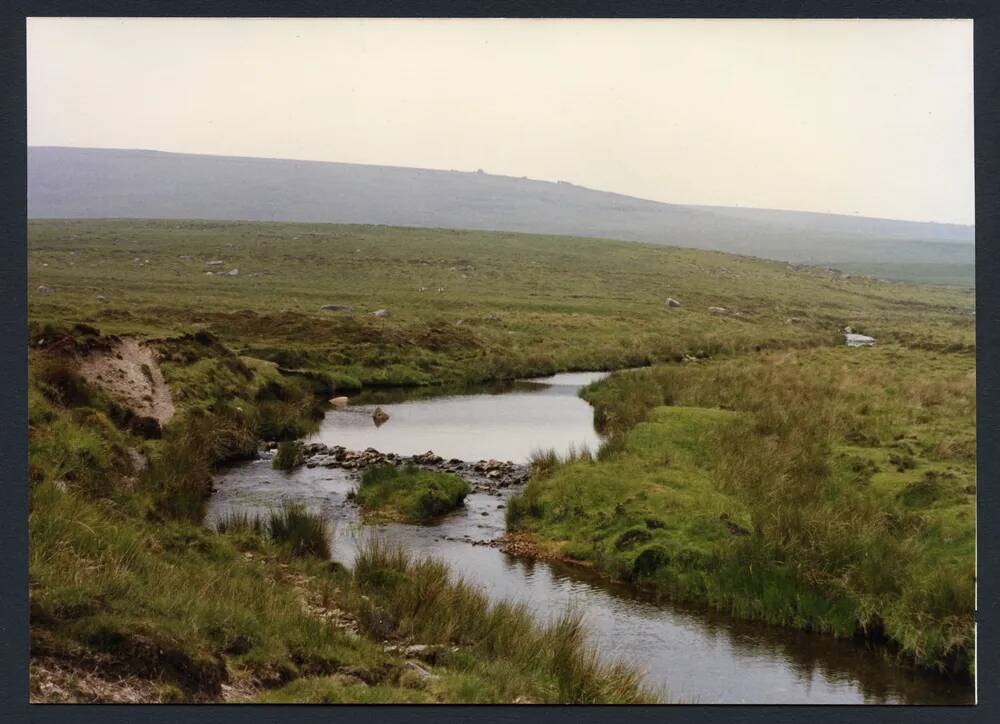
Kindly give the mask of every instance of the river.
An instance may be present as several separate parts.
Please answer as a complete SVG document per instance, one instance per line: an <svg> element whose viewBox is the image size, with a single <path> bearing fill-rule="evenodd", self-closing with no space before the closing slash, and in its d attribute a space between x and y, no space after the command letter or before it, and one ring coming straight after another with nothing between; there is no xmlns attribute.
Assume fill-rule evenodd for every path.
<svg viewBox="0 0 1000 724"><path fill-rule="evenodd" d="M894 665L883 653L865 644L738 620L706 609L663 602L578 568L513 557L493 547L472 545L504 534L503 498L515 492L509 489L498 494L472 493L463 508L433 526L386 524L376 526L379 535L398 542L414 554L428 554L448 562L455 572L483 587L491 597L525 601L542 621L573 607L583 612L592 644L608 659L620 659L645 672L647 683L674 701L708 704L972 704L972 686ZM348 408L328 412L319 430L307 441L409 455L431 450L445 458L526 461L534 449L596 448L601 440L593 425L591 407L577 395L582 386L607 374L597 372L564 374L473 390L384 391L354 400ZM234 509L261 513L293 500L323 513L333 522L333 557L350 566L358 541L369 532L346 497L356 480L348 470L306 466L288 474L273 469L267 459L238 464L219 474L207 517L209 521ZM371 414L377 404L391 416L387 423L375 427Z"/></svg>

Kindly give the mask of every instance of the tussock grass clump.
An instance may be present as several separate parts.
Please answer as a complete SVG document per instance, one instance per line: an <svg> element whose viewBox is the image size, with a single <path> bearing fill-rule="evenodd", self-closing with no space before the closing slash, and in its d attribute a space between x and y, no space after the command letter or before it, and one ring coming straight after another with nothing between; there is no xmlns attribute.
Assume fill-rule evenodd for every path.
<svg viewBox="0 0 1000 724"><path fill-rule="evenodd" d="M410 522L426 522L460 507L471 490L469 484L457 475L429 471L410 465L405 467L383 466L372 468L365 472L353 497L365 511L392 518Z"/></svg>
<svg viewBox="0 0 1000 724"><path fill-rule="evenodd" d="M234 510L216 519L214 527L217 532L223 534L247 534L264 537L268 534L267 523L263 517L240 510Z"/></svg>
<svg viewBox="0 0 1000 724"><path fill-rule="evenodd" d="M267 529L271 539L280 546L287 547L294 555L311 555L326 559L330 557L328 520L320 514L310 512L300 505L288 504L278 511L272 512L268 518Z"/></svg>
<svg viewBox="0 0 1000 724"><path fill-rule="evenodd" d="M296 556L313 556L323 559L330 558L330 526L326 518L321 514L311 512L300 504L290 503L265 515L254 514L238 510L229 512L214 521L214 530L221 534L239 537L250 536L265 539Z"/></svg>
<svg viewBox="0 0 1000 724"><path fill-rule="evenodd" d="M152 493L156 507L168 517L200 522L204 515L206 502L211 490L212 472L216 463L237 459L252 457L257 454L253 420L248 415L227 405L217 405L213 412L195 410L168 425L158 454L154 457L144 478L144 485Z"/></svg>
<svg viewBox="0 0 1000 724"><path fill-rule="evenodd" d="M65 355L55 354L45 354L37 357L32 365L32 375L41 392L52 402L63 407L73 407L89 405L94 401L94 392L77 370L77 366L73 359Z"/></svg>
<svg viewBox="0 0 1000 724"><path fill-rule="evenodd" d="M284 441L279 444L274 458L272 463L274 468L289 472L302 465L305 461L302 443L298 441Z"/></svg>
<svg viewBox="0 0 1000 724"><path fill-rule="evenodd" d="M583 461L592 462L596 459L594 453L585 445L579 448L571 444L566 453L562 455L553 449L541 450L533 450L529 458L529 463L533 477L544 477L551 474L561 466Z"/></svg>

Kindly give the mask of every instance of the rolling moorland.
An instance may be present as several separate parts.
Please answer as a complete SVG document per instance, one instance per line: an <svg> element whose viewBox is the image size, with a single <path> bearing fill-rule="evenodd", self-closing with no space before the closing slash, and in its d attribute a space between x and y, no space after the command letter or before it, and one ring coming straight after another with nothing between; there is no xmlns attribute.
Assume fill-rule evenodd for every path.
<svg viewBox="0 0 1000 724"><path fill-rule="evenodd" d="M975 323L973 290L893 283L724 253L585 238L373 226L164 220L66 220L29 223L32 696L38 700L205 701L428 701L636 702L658 699L628 667L609 665L587 648L577 616L540 626L516 603L493 603L442 567L371 540L351 571L328 560L322 523L291 508L264 520L233 519L213 530L201 525L214 466L255 454L259 440L292 440L315 428L328 397L380 386L460 384L589 369L649 368L617 374L583 392L608 438L601 451L536 456L533 480L508 510L511 546L532 555L571 559L620 580L774 623L848 637L861 631L888 644L901 661L960 677L973 674L975 487ZM133 336L153 350L177 411L154 425L81 373L81 360ZM844 349L840 331L845 325L879 339L875 349Z"/></svg>
<svg viewBox="0 0 1000 724"><path fill-rule="evenodd" d="M540 233L637 241L752 255L791 262L824 265L863 275L958 286L974 285L974 227L792 211L664 203L586 188L565 181L553 182L484 173L292 160L183 154L139 150L32 147L28 149L29 218L161 218L348 223Z"/></svg>

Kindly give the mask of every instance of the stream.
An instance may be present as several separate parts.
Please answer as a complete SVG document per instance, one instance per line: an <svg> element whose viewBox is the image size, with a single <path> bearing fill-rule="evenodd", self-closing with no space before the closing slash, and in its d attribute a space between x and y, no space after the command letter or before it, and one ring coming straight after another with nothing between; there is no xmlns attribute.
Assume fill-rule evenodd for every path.
<svg viewBox="0 0 1000 724"><path fill-rule="evenodd" d="M543 622L572 607L583 612L592 645L610 660L621 659L645 673L646 683L675 702L709 704L966 704L974 702L973 686L894 665L882 652L863 643L738 620L703 608L659 601L626 585L609 582L581 568L514 557L492 547L472 544L500 537L505 531L503 501L517 489L471 493L464 507L433 526L392 523L372 526L361 524L356 507L345 499L356 483L355 473L340 468L302 467L289 474L273 469L268 458L234 465L217 476L207 522L235 510L261 514L292 500L327 515L332 524L334 557L349 566L359 543L371 528L415 554L427 554L446 561L454 572L481 586L491 598L524 601ZM552 448L560 452L587 447L595 451L601 440L593 425L591 407L577 395L580 388L608 373L569 373L476 389L381 391L354 398L346 409L328 411L317 433L305 440L355 450L374 448L385 454L412 455L431 451L447 459L526 462L533 450ZM372 411L377 404L391 416L381 427L373 424Z"/></svg>

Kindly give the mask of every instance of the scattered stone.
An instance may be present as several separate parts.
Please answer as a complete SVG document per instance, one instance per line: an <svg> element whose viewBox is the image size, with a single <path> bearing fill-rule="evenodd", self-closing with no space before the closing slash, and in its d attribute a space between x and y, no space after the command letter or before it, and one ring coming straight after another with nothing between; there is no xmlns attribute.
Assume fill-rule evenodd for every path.
<svg viewBox="0 0 1000 724"><path fill-rule="evenodd" d="M372 414L372 418L376 426L380 426L387 422L391 417L380 407L376 407Z"/></svg>
<svg viewBox="0 0 1000 724"><path fill-rule="evenodd" d="M382 318L387 318L391 316L390 310L385 309L380 309L372 312L371 315L375 317Z"/></svg>
<svg viewBox="0 0 1000 724"><path fill-rule="evenodd" d="M45 295L53 294L53 289L45 285L39 285L37 288L38 293Z"/></svg>
<svg viewBox="0 0 1000 724"><path fill-rule="evenodd" d="M875 345L876 340L870 336L852 333L844 333L845 343L848 347L871 347Z"/></svg>
<svg viewBox="0 0 1000 724"><path fill-rule="evenodd" d="M345 396L339 396L330 399L329 402L333 407L337 409L341 409L345 408L348 404L349 398Z"/></svg>
<svg viewBox="0 0 1000 724"><path fill-rule="evenodd" d="M99 302L103 302L107 301L107 297L103 295L98 295L94 298Z"/></svg>
<svg viewBox="0 0 1000 724"><path fill-rule="evenodd" d="M672 297L668 297L665 303L669 307L674 307L674 308L682 306L680 302Z"/></svg>
<svg viewBox="0 0 1000 724"><path fill-rule="evenodd" d="M233 277L238 276L239 276L239 271L236 267L225 274L227 276Z"/></svg>
<svg viewBox="0 0 1000 724"><path fill-rule="evenodd" d="M328 304L322 306L320 310L350 313L354 311L352 306L339 304Z"/></svg>
<svg viewBox="0 0 1000 724"><path fill-rule="evenodd" d="M407 661L405 665L406 671L411 671L418 675L423 681L437 679L438 677L418 664L412 661Z"/></svg>
<svg viewBox="0 0 1000 724"><path fill-rule="evenodd" d="M225 263L224 262L223 260L212 260L206 262L206 266L221 266Z"/></svg>
<svg viewBox="0 0 1000 724"><path fill-rule="evenodd" d="M726 308L717 306L710 306L708 309L711 313L716 314L726 314L728 310Z"/></svg>

